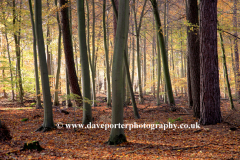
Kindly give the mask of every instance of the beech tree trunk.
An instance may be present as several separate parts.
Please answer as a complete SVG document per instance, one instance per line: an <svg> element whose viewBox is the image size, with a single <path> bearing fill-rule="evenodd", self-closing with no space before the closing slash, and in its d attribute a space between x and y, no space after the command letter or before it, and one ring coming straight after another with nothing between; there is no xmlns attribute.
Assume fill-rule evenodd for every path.
<svg viewBox="0 0 240 160"><path fill-rule="evenodd" d="M106 0L104 0L103 3L103 24L104 38L104 42L105 56L106 72L107 88L107 106L110 107L111 107L111 93L110 78L109 62L108 46L107 43L107 34L106 27L105 16L106 4Z"/></svg>
<svg viewBox="0 0 240 160"><path fill-rule="evenodd" d="M40 67L41 73L42 89L44 105L44 120L43 125L36 131L42 131L40 130L46 131L54 127L53 116L52 110L52 106L50 90L48 74L48 70L46 60L46 56L45 51L43 34L42 25L42 5L41 1L37 0L34 1L35 9L35 13L36 31L36 35L38 47L38 52Z"/></svg>
<svg viewBox="0 0 240 160"><path fill-rule="evenodd" d="M33 45L34 65L35 74L36 96L36 109L40 109L43 108L41 104L40 88L39 82L38 69L37 55L36 42L36 38L35 25L33 17L32 5L32 1L30 0L28 0L29 4L30 13L31 17L32 30L33 34Z"/></svg>
<svg viewBox="0 0 240 160"><path fill-rule="evenodd" d="M113 105L112 110L112 124L115 125L123 124L123 99L122 94L123 96L122 90L123 70L122 71L123 60L123 56L126 45L129 22L129 0L122 0L120 1L119 2L119 10L117 28L115 40L114 51L113 63L112 70L112 96L113 100L112 105ZM110 139L109 137L108 144L113 145L119 144L123 142L126 142L126 138L124 133L124 129L120 126L116 126L116 128L111 128Z"/></svg>
<svg viewBox="0 0 240 160"><path fill-rule="evenodd" d="M72 93L76 95L75 100L76 104L79 108L82 104L82 97L80 89L78 82L78 79L76 73L74 58L73 53L73 48L71 36L70 31L69 22L68 11L66 7L61 10L61 21L62 25L63 41L64 46L65 58L67 69L69 81L70 86L71 90ZM60 6L64 5L66 2L66 0L60 0Z"/></svg>
<svg viewBox="0 0 240 160"><path fill-rule="evenodd" d="M234 106L232 97L230 85L228 76L227 67L226 61L225 50L223 41L223 37L221 31L219 33L221 46L222 50L223 65L224 73L224 78L225 78L228 91L228 94L230 103L230 107L233 111L235 109ZM225 85L224 86L225 88Z"/></svg>
<svg viewBox="0 0 240 160"><path fill-rule="evenodd" d="M19 88L19 97L21 105L23 102L23 88L22 84L21 69L21 64L20 66L21 58L20 42L21 36L20 37L21 31L21 11L18 13L16 13L16 9L15 0L13 0L13 21L14 33L15 51L17 60L16 63L16 71L17 85ZM20 1L20 11L21 9L22 1Z"/></svg>
<svg viewBox="0 0 240 160"><path fill-rule="evenodd" d="M161 27L161 23L158 11L157 4L156 0L151 0L151 1L153 8L153 12L155 17L156 25L158 33L157 32L158 40L158 44L161 50L162 60L163 64L163 68L165 80L167 92L168 98L168 103L171 105L175 105L175 101L174 100L172 88L170 76L169 71L168 63L167 54L165 46L164 39Z"/></svg>
<svg viewBox="0 0 240 160"><path fill-rule="evenodd" d="M82 123L85 124L87 124L91 122L92 120L92 114L91 105L89 100L91 100L90 82L89 65L88 58L86 41L85 24L85 15L84 6L84 2L83 0L81 1L77 1L78 20L78 33L79 39L80 53L81 59L80 57L81 62L82 76L83 83L82 85L84 102L83 100L83 119Z"/></svg>
<svg viewBox="0 0 240 160"><path fill-rule="evenodd" d="M54 106L58 106L59 104L58 96L59 88L58 89L60 76L61 60L61 27L59 18L59 14L57 10L57 14L56 17L57 15L58 29L59 33L58 40L58 56L57 67L57 71L55 79L55 86L54 101ZM57 0L55 0L55 4L57 8Z"/></svg>
<svg viewBox="0 0 240 160"><path fill-rule="evenodd" d="M197 0L187 0L186 3L187 18L189 25L187 26L188 48L188 67L189 71L188 71L190 83L191 93L189 93L189 97L191 94L192 98L193 104L194 117L200 118L200 58L199 54L200 50L199 37L198 25L199 27L198 18L198 7ZM190 101L190 104L191 106L191 102Z"/></svg>

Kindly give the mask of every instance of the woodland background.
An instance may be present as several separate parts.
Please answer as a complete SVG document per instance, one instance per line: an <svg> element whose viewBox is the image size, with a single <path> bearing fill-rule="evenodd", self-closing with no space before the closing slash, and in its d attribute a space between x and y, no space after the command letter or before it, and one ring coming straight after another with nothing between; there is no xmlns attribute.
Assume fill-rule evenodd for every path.
<svg viewBox="0 0 240 160"><path fill-rule="evenodd" d="M82 41L79 35L80 22L78 8L79 4L75 1L55 1L43 0L41 8L43 36L45 44L40 49L45 48L46 64L49 82L49 91L51 99L44 100L43 72L44 63L35 59L33 35L29 1L16 0L10 1L2 0L0 4L0 74L0 92L1 96L0 113L1 118L0 129L3 122L10 134L0 130L3 137L0 153L0 157L7 158L57 158L120 159L162 159L208 158L237 159L240 153L239 130L240 123L239 114L239 56L238 52L239 12L239 2L235 0L217 0L217 18L218 22L217 47L219 83L221 101L218 106L221 110L221 121L215 125L207 125L198 130L152 130L143 129L125 130L126 142L122 139L118 145L110 146L105 143L111 144L112 131L108 140L109 130L105 131L99 129L91 130L84 129L80 130L56 129L49 132L33 132L40 126L40 130L46 131L54 126L54 122L75 123L112 123L111 118L115 116L112 110L117 102L110 97L114 97L112 83L115 47L115 40L117 29L117 20L114 13L112 0L88 0L84 2L85 13L85 37L87 62L82 55ZM128 83L126 73L123 68L122 85L117 88L122 90L120 115L124 114L116 119L125 123L178 123L197 123L200 116L194 109L189 91L188 33L199 29L199 25L192 25L187 19L187 0L157 0L159 14L162 26L161 32L164 36L164 44L166 52L171 85L174 98L174 104L169 97L164 77L163 61L160 57L160 47L157 40L158 32L154 15L152 1L144 0L139 1L129 0L129 28L126 48L130 77L140 117L137 117L136 108L131 108L133 104ZM71 35L72 47L72 58L75 71L70 73L68 67L66 53L64 36ZM21 151L24 143L38 141L44 150L40 152L31 150ZM70 34L64 31L63 20L63 14L68 15ZM36 0L32 4L36 26L39 26L36 17ZM83 98L87 93L89 97L86 101L78 102L79 94ZM71 78L76 75L77 80L73 86ZM224 61L227 69L227 79L224 69ZM36 72L37 72L40 80L36 81ZM75 90L76 85L80 87L79 92ZM115 6L120 5L119 1L115 1ZM86 74L89 74L89 79L85 80ZM228 85L232 91L229 95ZM38 54L42 53L39 49L38 41ZM224 47L225 59L222 54ZM39 66L35 67L37 61Z"/></svg>

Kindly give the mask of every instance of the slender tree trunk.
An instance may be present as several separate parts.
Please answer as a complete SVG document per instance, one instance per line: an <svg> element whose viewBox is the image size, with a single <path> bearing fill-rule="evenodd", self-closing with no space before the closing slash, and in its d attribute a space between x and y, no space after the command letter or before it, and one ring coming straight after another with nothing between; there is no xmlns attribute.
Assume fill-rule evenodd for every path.
<svg viewBox="0 0 240 160"><path fill-rule="evenodd" d="M146 71L146 31L144 31L144 60L143 58L144 64L143 70L144 80L143 86L144 90L144 94L146 94L146 74L147 76Z"/></svg>
<svg viewBox="0 0 240 160"><path fill-rule="evenodd" d="M224 77L226 78L226 81L228 92L230 104L230 108L233 110L235 109L234 106L232 98L231 90L229 81L228 76L227 67L226 63L225 50L223 40L222 34L223 33L219 32L221 44L222 51L223 61L224 76L225 75Z"/></svg>
<svg viewBox="0 0 240 160"><path fill-rule="evenodd" d="M93 104L91 105L95 106L96 95L95 86L96 70L95 54L95 5L94 0L92 0L92 10L93 20L92 24L93 22L92 27L92 58L89 60L93 61L91 62L92 66L92 71L91 69L92 73L92 94Z"/></svg>
<svg viewBox="0 0 240 160"><path fill-rule="evenodd" d="M235 71L236 77L235 81L236 95L238 102L240 99L240 83L239 76L240 78L239 65L239 61L238 44L238 39L236 38L234 38L234 45L233 43L234 47L235 61ZM237 6L238 0L234 0L233 9L233 26L235 31L234 36L236 37L238 36L237 29L238 26L237 25L238 21L237 16Z"/></svg>
<svg viewBox="0 0 240 160"><path fill-rule="evenodd" d="M154 88L152 90L154 98L155 96L155 48L156 44L155 40L155 36L153 35L152 50L152 80L153 84L152 88ZM155 26L154 20L154 16L153 19L153 31L154 29L154 24Z"/></svg>
<svg viewBox="0 0 240 160"><path fill-rule="evenodd" d="M133 4L134 19L135 25L135 29L137 41L137 59L138 73L138 77L139 93L139 99L140 103L143 103L144 101L143 99L142 86L141 69L140 51L140 32L142 23L143 15L144 17L144 12L147 0L144 1L144 3L140 18L139 24L137 24L137 19L136 15L137 13L135 7L135 0L133 0L134 6Z"/></svg>
<svg viewBox="0 0 240 160"><path fill-rule="evenodd" d="M69 23L68 10L67 8L63 8L61 11L61 21L62 25L63 41L64 46L65 58L67 69L69 81L71 89L71 92L76 95L75 100L76 104L79 108L82 104L82 97L80 89L78 82L78 78L77 78L73 54L73 50L72 39L70 31ZM60 6L61 6L66 3L65 0L61 0L60 2Z"/></svg>
<svg viewBox="0 0 240 160"><path fill-rule="evenodd" d="M164 38L162 33L161 24L161 23L158 11L157 4L156 0L151 0L152 6L153 6L153 10L156 22L156 26L157 26L159 42L158 44L160 47L162 55L163 68L165 80L166 86L167 87L168 101L170 105L175 105L172 89L171 81L169 72L168 63L167 55L164 43Z"/></svg>
<svg viewBox="0 0 240 160"><path fill-rule="evenodd" d="M51 98L49 82L47 66L46 59L45 51L43 34L42 25L42 5L41 1L37 0L34 1L35 11L36 34L38 49L38 53L40 65L41 74L42 88L43 97L44 105L44 120L43 125L36 131L42 131L40 130L46 131L54 127L53 117L52 108Z"/></svg>
<svg viewBox="0 0 240 160"><path fill-rule="evenodd" d="M220 123L222 120L220 108L220 99L219 78L218 65L217 42L217 0L211 0L213 1L205 0L201 0L200 3L200 61L200 120L200 124L204 125L208 125Z"/></svg>
<svg viewBox="0 0 240 160"><path fill-rule="evenodd" d="M20 44L21 22L21 11L18 13L16 13L16 11L15 0L13 0L13 20L14 34L15 50L17 59L16 64L16 77L18 82L19 92L20 103L22 104L23 102L23 89L22 85L21 68L21 63L20 65L21 59L21 55ZM21 9L22 1L20 1L20 11Z"/></svg>
<svg viewBox="0 0 240 160"><path fill-rule="evenodd" d="M89 65L92 72L92 67L91 58L90 53L91 55L90 48L90 25L89 10L89 2L88 1L90 0L86 0L86 4L87 16L87 47L88 53Z"/></svg>
<svg viewBox="0 0 240 160"><path fill-rule="evenodd" d="M111 129L110 137L108 141L108 144L113 145L119 144L123 142L126 142L126 138L124 133L124 129L119 125L123 125L123 108L122 85L123 76L122 71L123 59L123 55L126 45L129 22L129 0L121 1L123 0L121 0L119 6L119 13L117 26L117 30L115 39L114 52L113 62L112 75L112 96L113 100L112 117L112 124L117 126Z"/></svg>
<svg viewBox="0 0 240 160"><path fill-rule="evenodd" d="M235 63L233 53L232 41L231 38L229 38L231 46L231 57L232 67L234 75L234 81L236 82L236 76L235 67ZM236 85L236 83L234 84ZM236 88L236 87L235 86L235 88Z"/></svg>
<svg viewBox="0 0 240 160"><path fill-rule="evenodd" d="M87 124L91 122L92 120L92 115L91 104L86 100L90 100L91 99L90 84L89 65L88 61L87 48L86 42L85 23L85 15L84 6L84 2L83 0L80 2L81 1L77 1L78 19L78 30L79 42L80 50L82 75L83 85L82 84L83 90L83 96L85 100L83 102L83 119L82 123L85 124Z"/></svg>
<svg viewBox="0 0 240 160"><path fill-rule="evenodd" d="M168 99L169 104L174 105L175 105L172 89L171 79L170 76L169 72L168 63L167 55L164 43L164 38L162 33L161 24L161 23L158 11L157 4L156 0L151 0L153 8L154 16L155 16L156 24L158 32L159 43L158 44L160 47L162 55L163 68L165 80L166 85L167 89Z"/></svg>
<svg viewBox="0 0 240 160"><path fill-rule="evenodd" d="M127 41L126 43L126 48L124 52L124 59L123 59L125 67L127 81L128 83L128 85L130 92L132 102L134 113L135 118L138 119L140 118L140 115L139 115L135 100L134 94L133 92L133 88L131 82L129 68L128 59L127 52L128 54L127 47ZM118 17L118 11L113 12L116 14L115 16L117 20ZM113 0L112 2L113 6L115 6L115 2ZM124 73L123 76L125 76Z"/></svg>
<svg viewBox="0 0 240 160"><path fill-rule="evenodd" d="M59 104L58 95L59 89L58 85L59 86L60 73L61 63L61 27L59 18L59 14L57 10L57 14L56 17L57 15L58 29L59 33L58 40L58 56L57 67L57 71L55 79L56 80L55 82L55 86L54 101L53 105L56 106L60 105ZM55 0L55 4L57 8L57 0Z"/></svg>
<svg viewBox="0 0 240 160"><path fill-rule="evenodd" d="M193 102L193 105L194 117L200 118L200 55L200 51L199 34L198 25L199 27L198 18L198 7L197 0L187 0L186 4L187 10L187 20L188 20L190 24L187 28L188 44L188 50L189 66L191 90L191 94ZM191 99L190 101L190 106L191 104Z"/></svg>
<svg viewBox="0 0 240 160"><path fill-rule="evenodd" d="M4 34L6 41L7 49L7 53L9 65L10 74L11 84L11 98L13 102L15 100L14 85L13 78L13 74L12 67L13 69L10 55L10 47L8 37L7 30L6 19L4 19L4 24L3 22L4 28ZM2 12L3 17L5 17L5 12ZM1 4L2 6L2 3Z"/></svg>
<svg viewBox="0 0 240 160"><path fill-rule="evenodd" d="M29 4L30 13L31 17L32 30L33 34L33 44L34 60L34 66L35 74L36 96L36 109L41 109L43 108L41 104L40 88L39 82L38 69L37 54L37 50L36 45L37 47L36 41L36 37L35 26L32 8L32 1L30 0L28 0Z"/></svg>
<svg viewBox="0 0 240 160"><path fill-rule="evenodd" d="M160 86L161 72L161 59L160 55L161 57L160 52L160 46L158 45L159 43L159 39L157 35L157 74L158 72L157 76L158 75L157 79L158 77L157 82L157 105L160 105L160 98L159 100L160 96ZM158 33L157 30L156 32Z"/></svg>
<svg viewBox="0 0 240 160"><path fill-rule="evenodd" d="M3 93L3 97L6 98L7 98L7 94L5 88L5 83L4 83L6 79L5 72L5 67L2 67L2 78L3 84L2 85ZM0 55L4 57L4 60L6 58L5 54L5 50L3 53L1 50L0 54L1 53ZM0 41L0 48L2 48L2 36L1 34Z"/></svg>
<svg viewBox="0 0 240 160"><path fill-rule="evenodd" d="M111 107L111 93L110 78L109 63L109 58L108 51L107 38L105 18L106 2L106 0L104 0L103 5L103 25L104 37L104 41L105 57L106 71L107 87L107 106L110 107Z"/></svg>
<svg viewBox="0 0 240 160"><path fill-rule="evenodd" d="M72 107L72 103L70 98L70 94L69 81L67 69L67 67L65 68L66 72L66 97L67 95L66 102L66 106L68 107Z"/></svg>
<svg viewBox="0 0 240 160"><path fill-rule="evenodd" d="M183 50L183 37L182 33L183 35L182 30L182 25L181 23L180 34L180 45L181 59L181 78L184 78L184 56L183 53L184 55ZM183 86L181 86L181 93L183 97Z"/></svg>
<svg viewBox="0 0 240 160"><path fill-rule="evenodd" d="M165 0L164 7L164 37L166 52L167 60L168 62L168 33L167 20L168 16L167 18L168 11L168 7L167 3L168 4L167 0ZM164 90L164 103L167 103L167 88L166 83L165 81Z"/></svg>
<svg viewBox="0 0 240 160"><path fill-rule="evenodd" d="M135 39L133 36L132 41L132 85L134 85L134 77L135 69L134 71L135 65L135 47L134 49L135 45L135 41L133 40ZM132 33L134 33L134 24L132 24Z"/></svg>
<svg viewBox="0 0 240 160"><path fill-rule="evenodd" d="M51 57L49 49L50 41L50 32L49 21L50 17L48 15L47 18L47 36L46 40L47 38L46 44L47 58L47 64L48 70L48 74L51 75ZM50 0L47 0L47 6L48 10L50 10L49 1Z"/></svg>

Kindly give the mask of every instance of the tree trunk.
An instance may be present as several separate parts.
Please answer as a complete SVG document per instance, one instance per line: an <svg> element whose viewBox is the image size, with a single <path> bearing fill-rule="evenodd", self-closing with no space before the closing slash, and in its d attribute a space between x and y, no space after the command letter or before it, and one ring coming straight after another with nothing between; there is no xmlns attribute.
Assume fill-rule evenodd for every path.
<svg viewBox="0 0 240 160"><path fill-rule="evenodd" d="M144 31L144 58L143 56L144 60L143 58L144 66L143 68L144 82L143 84L144 92L143 92L145 96L146 92L146 74L147 76L146 71L146 53L147 55L146 50L146 31Z"/></svg>
<svg viewBox="0 0 240 160"><path fill-rule="evenodd" d="M72 107L72 103L70 98L70 94L69 81L67 69L67 67L65 68L66 72L66 97L67 95L66 102L66 106L68 107Z"/></svg>
<svg viewBox="0 0 240 160"><path fill-rule="evenodd" d="M91 105L95 106L96 94L95 86L96 70L95 54L95 5L94 0L92 0L92 13L93 17L92 32L92 58L88 60L91 60L92 61L91 63L92 67L91 72L92 70L92 96L93 104Z"/></svg>
<svg viewBox="0 0 240 160"><path fill-rule="evenodd" d="M78 78L77 78L75 66L73 54L73 50L72 39L71 37L69 23L68 12L67 8L63 8L61 11L61 21L62 25L63 41L64 46L65 58L67 69L69 81L71 89L71 92L76 95L75 100L76 104L79 108L82 104L82 97L80 89L78 82ZM65 0L61 0L60 2L60 6L61 6L66 3Z"/></svg>
<svg viewBox="0 0 240 160"><path fill-rule="evenodd" d="M187 19L190 24L187 27L188 47L189 68L190 76L191 92L193 103L193 105L194 117L200 118L200 58L199 54L200 50L199 37L198 25L199 27L198 18L198 7L197 0L188 0L186 1L187 13Z"/></svg>
<svg viewBox="0 0 240 160"><path fill-rule="evenodd" d="M238 42L237 35L238 37L237 28L237 22L238 24L237 15L237 4L238 0L234 0L233 9L233 27L235 31L234 36L235 36L233 44L234 46L235 62L235 73L236 77L235 86L236 90L235 94L236 92L236 97L239 102L240 99L240 83L239 76L240 78L239 65L239 59L238 46Z"/></svg>
<svg viewBox="0 0 240 160"><path fill-rule="evenodd" d="M83 90L83 96L85 100L83 102L83 119L82 123L85 124L87 124L91 122L92 120L92 114L91 105L89 102L90 98L91 100L90 84L89 65L88 61L87 48L86 42L85 23L85 15L84 6L84 2L83 0L80 2L81 1L77 1L78 19L78 33L79 39L80 53L81 59L80 57L81 63L82 74L83 86L82 84Z"/></svg>
<svg viewBox="0 0 240 160"><path fill-rule="evenodd" d="M133 88L131 82L129 69L128 58L127 52L128 54L127 42L125 47L124 54L124 59L123 59L125 67L126 75L127 82L129 91L130 91L131 98L133 107L134 113L135 118L138 119L140 118L140 115L139 115L135 100L134 94L133 92ZM116 14L115 16L117 20L118 15L118 11L113 12ZM112 0L113 6L115 6L114 0L113 2ZM123 77L125 77L125 74L123 74ZM125 80L124 78L123 81ZM124 70L123 71L124 73ZM124 90L123 91L124 93ZM123 97L124 99L124 96Z"/></svg>
<svg viewBox="0 0 240 160"><path fill-rule="evenodd" d="M165 80L166 85L167 89L168 99L168 103L171 105L175 105L172 89L171 81L169 72L168 63L167 55L164 43L164 38L162 33L161 24L161 23L158 11L157 4L156 0L151 0L152 6L153 6L153 10L156 22L156 25L158 32L159 43L158 44L160 47L162 55L163 68Z"/></svg>
<svg viewBox="0 0 240 160"><path fill-rule="evenodd" d="M228 92L230 104L230 108L233 110L235 109L234 106L232 98L231 90L229 81L228 76L227 67L226 63L225 50L223 40L222 34L223 33L219 32L221 45L222 50L223 64L224 74L224 78L226 78L226 81ZM225 88L225 85L224 86Z"/></svg>
<svg viewBox="0 0 240 160"><path fill-rule="evenodd" d="M152 92L155 99L155 62L154 64L155 60L155 48L156 44L155 40L155 36L153 35L152 50L152 84L153 82L152 87ZM153 31L154 29L154 24L155 26L154 22L154 18L153 21Z"/></svg>
<svg viewBox="0 0 240 160"><path fill-rule="evenodd" d="M13 74L12 67L13 69L10 55L10 47L8 37L7 30L6 19L2 19L5 21L3 22L4 28L4 35L6 40L7 50L8 59L9 65L10 74L11 84L11 90L12 94L11 92L11 98L13 102L15 99L14 89ZM2 12L3 17L5 17L5 12ZM1 4L2 6L2 3Z"/></svg>
<svg viewBox="0 0 240 160"><path fill-rule="evenodd" d="M106 0L104 0L103 5L103 24L104 38L104 42L105 56L106 72L107 88L107 106L110 107L111 107L111 93L110 78L109 63L108 47L107 42L107 38L106 34L107 35L105 19L106 2Z"/></svg>
<svg viewBox="0 0 240 160"><path fill-rule="evenodd" d="M123 76L122 72L123 70L121 69L123 64L123 55L126 45L129 22L128 23L129 17L129 0L121 1L123 0L121 0L119 6L119 12L118 17L117 30L115 39L114 52L113 62L112 75L112 96L113 100L112 115L112 124L117 126L111 129L110 137L108 141L108 144L113 145L119 144L123 142L126 142L126 138L124 134L124 129L119 125L123 125L123 108L122 85Z"/></svg>
<svg viewBox="0 0 240 160"><path fill-rule="evenodd" d="M48 13L47 20L47 36L46 40L47 38L46 42L46 46L47 56L47 60L48 74L51 75L51 57L49 49L50 41L50 33L49 29L50 31L49 22L50 17ZM47 9L50 10L49 1L50 0L47 0Z"/></svg>
<svg viewBox="0 0 240 160"><path fill-rule="evenodd" d="M58 56L57 67L57 71L55 79L56 80L55 83L54 101L53 105L56 106L60 105L59 104L58 95L59 89L58 85L59 85L60 74L61 62L61 27L59 18L59 14L57 10L57 16L56 14L57 18L58 28L59 33L58 40ZM55 4L57 8L57 0L55 0Z"/></svg>
<svg viewBox="0 0 240 160"><path fill-rule="evenodd" d="M200 120L200 124L204 125L208 125L220 123L222 120L220 108L220 98L219 79L218 64L217 41L217 0L211 0L213 1L205 0L201 0L200 3L200 61Z"/></svg>
<svg viewBox="0 0 240 160"><path fill-rule="evenodd" d="M159 43L159 38L157 35L157 44L156 42L157 46L157 76L158 74L157 81L157 105L160 105L160 86L161 72L161 59L160 55L161 57L160 50L160 46L158 45ZM156 31L157 33L155 34L158 34L158 32Z"/></svg>
<svg viewBox="0 0 240 160"><path fill-rule="evenodd" d="M36 34L38 49L38 53L40 65L41 74L42 88L43 97L44 105L44 120L43 125L36 131L42 131L40 130L46 131L50 128L53 128L54 126L52 108L51 97L50 90L48 74L46 59L44 43L42 25L42 5L41 1L37 0L35 0L34 2L35 8L35 10Z"/></svg>
<svg viewBox="0 0 240 160"><path fill-rule="evenodd" d="M21 64L20 66L21 58L20 42L21 24L21 11L18 13L16 13L16 11L15 0L13 0L13 20L14 34L15 50L17 59L16 64L16 77L18 82L19 92L20 103L22 104L23 102L23 89L22 85L21 68ZM20 1L20 11L21 9L22 1Z"/></svg>
<svg viewBox="0 0 240 160"><path fill-rule="evenodd" d="M35 74L36 96L36 109L41 109L43 108L41 104L40 88L39 82L38 69L37 55L36 42L36 37L35 26L32 8L32 4L31 0L28 0L29 4L30 13L31 17L32 30L33 34L33 43L34 65Z"/></svg>
<svg viewBox="0 0 240 160"><path fill-rule="evenodd" d="M134 15L135 29L137 41L137 59L138 73L138 77L139 93L139 100L141 104L145 101L143 99L142 86L141 69L140 50L140 32L142 23L143 15L144 17L144 12L147 0L144 1L144 3L140 18L139 23L140 24L137 24L137 20L136 15L137 14L135 8L135 0L132 2L134 3L133 8Z"/></svg>
<svg viewBox="0 0 240 160"><path fill-rule="evenodd" d="M135 42L134 40L135 38L134 36L132 39L132 85L134 85L134 77L135 69L134 71L135 65L135 44L134 46ZM134 33L134 24L132 24L132 33Z"/></svg>

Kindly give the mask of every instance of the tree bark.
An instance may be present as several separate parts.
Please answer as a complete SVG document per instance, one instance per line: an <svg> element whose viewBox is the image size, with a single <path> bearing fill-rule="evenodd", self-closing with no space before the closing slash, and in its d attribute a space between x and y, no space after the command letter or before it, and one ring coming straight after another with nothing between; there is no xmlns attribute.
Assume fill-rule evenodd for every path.
<svg viewBox="0 0 240 160"><path fill-rule="evenodd" d="M59 89L58 85L59 86L60 73L61 63L61 27L59 18L59 14L57 10L57 14L56 17L57 15L58 29L59 33L58 40L58 56L57 67L57 71L55 79L56 80L55 82L55 86L54 101L53 105L56 106L60 105L59 104L58 95ZM57 0L55 0L55 4L57 8Z"/></svg>
<svg viewBox="0 0 240 160"><path fill-rule="evenodd" d="M224 77L226 80L227 87L228 91L228 94L230 103L230 107L233 111L235 109L234 106L232 97L230 85L228 75L226 62L225 51L223 40L222 34L223 33L219 32L220 37L220 41L222 50L223 66L224 72ZM225 88L225 85L224 86Z"/></svg>
<svg viewBox="0 0 240 160"><path fill-rule="evenodd" d="M68 75L71 91L76 96L75 99L76 104L79 108L82 104L82 97L80 89L78 82L78 79L76 73L75 64L73 54L73 48L71 36L70 31L69 22L68 11L66 7L61 10L61 21L62 25L63 41L64 46L65 58L67 69ZM60 6L64 5L67 2L64 0L60 0Z"/></svg>
<svg viewBox="0 0 240 160"><path fill-rule="evenodd" d="M16 64L16 76L19 89L19 97L21 105L23 102L23 88L22 84L21 69L21 64L20 66L21 58L20 41L21 35L20 37L21 29L21 11L18 13L16 13L16 11L15 0L13 0L13 20L14 34L15 50L16 55L17 59ZM21 9L22 1L20 1L20 11Z"/></svg>
<svg viewBox="0 0 240 160"><path fill-rule="evenodd" d="M140 32L142 24L142 20L144 15L144 12L147 0L144 1L144 3L140 18L139 23L138 25L137 23L137 19L136 15L137 13L135 7L135 0L132 2L134 3L133 7L135 27L136 36L137 40L136 39L137 47L136 45L137 49L137 59L138 73L138 77L139 93L139 100L141 104L145 101L143 99L142 84L141 71L141 67L140 50Z"/></svg>
<svg viewBox="0 0 240 160"><path fill-rule="evenodd" d="M159 40L158 44L161 50L162 56L163 68L165 80L166 85L167 89L168 99L168 103L171 105L175 105L172 89L171 81L169 71L167 55L164 43L164 38L162 33L161 24L161 23L158 11L157 4L156 0L151 0L152 6L153 6L153 10L156 22L156 25L158 33L157 33Z"/></svg>
<svg viewBox="0 0 240 160"><path fill-rule="evenodd" d="M86 39L85 26L85 15L84 6L84 2L83 0L81 1L77 1L78 19L78 33L79 39L80 53L81 59L80 57L81 63L82 75L83 85L82 83L83 92L83 96L85 100L83 102L83 119L82 123L85 124L87 124L91 122L92 120L92 114L91 105L89 100L91 99L90 84L89 65L87 51Z"/></svg>
<svg viewBox="0 0 240 160"><path fill-rule="evenodd" d="M107 106L110 107L111 107L111 93L110 78L109 62L108 46L107 45L107 34L106 27L105 16L106 4L106 0L104 0L103 3L103 24L104 38L104 42L105 56L106 72L107 88Z"/></svg>
<svg viewBox="0 0 240 160"><path fill-rule="evenodd" d="M220 108L220 100L219 77L218 64L217 41L217 0L211 0L213 1L205 0L201 0L200 3L200 118L199 122L203 125L208 125L220 123L222 120Z"/></svg>
<svg viewBox="0 0 240 160"><path fill-rule="evenodd" d="M237 6L238 0L234 0L233 9L233 27L235 31L234 34L235 37L233 43L234 47L235 63L235 77L236 75L235 82L235 86L236 92L235 90L237 100L239 101L240 99L240 82L239 78L240 76L239 65L239 61L238 44L238 40L237 35L238 37L237 28L237 22L238 24L237 15Z"/></svg>
<svg viewBox="0 0 240 160"><path fill-rule="evenodd" d="M123 105L122 88L123 72L122 68L123 62L123 56L126 45L129 22L128 23L129 17L129 0L121 1L123 0L121 0L119 4L119 12L118 17L117 30L115 39L114 52L113 62L112 73L112 96L113 100L112 117L112 124L117 126L111 129L110 137L108 141L108 144L113 145L119 144L123 142L126 142L126 138L124 134L124 129L119 126L123 124Z"/></svg>
<svg viewBox="0 0 240 160"><path fill-rule="evenodd" d="M190 95L191 93L193 104L194 117L200 118L200 57L200 53L199 34L198 25L199 27L198 18L198 7L197 0L187 0L186 3L187 18L189 25L187 26L188 48L188 57L189 65L190 79L188 80L190 85L191 91L192 92L188 94ZM190 105L191 107L191 101L190 103L189 101Z"/></svg>
<svg viewBox="0 0 240 160"><path fill-rule="evenodd" d="M44 120L43 125L36 131L42 131L40 130L46 131L54 127L53 117L52 108L51 98L49 82L47 65L46 60L45 50L44 43L43 33L42 26L42 5L41 1L37 0L34 1L35 9L36 34L38 49L38 53L40 65L41 74L42 88L43 97L44 105Z"/></svg>
<svg viewBox="0 0 240 160"><path fill-rule="evenodd" d="M32 5L32 1L30 0L28 0L29 4L30 13L31 17L32 30L33 34L33 43L34 65L35 74L36 96L36 109L41 109L43 108L41 104L40 88L39 82L38 69L37 55L36 42L36 38L35 25L33 17Z"/></svg>

